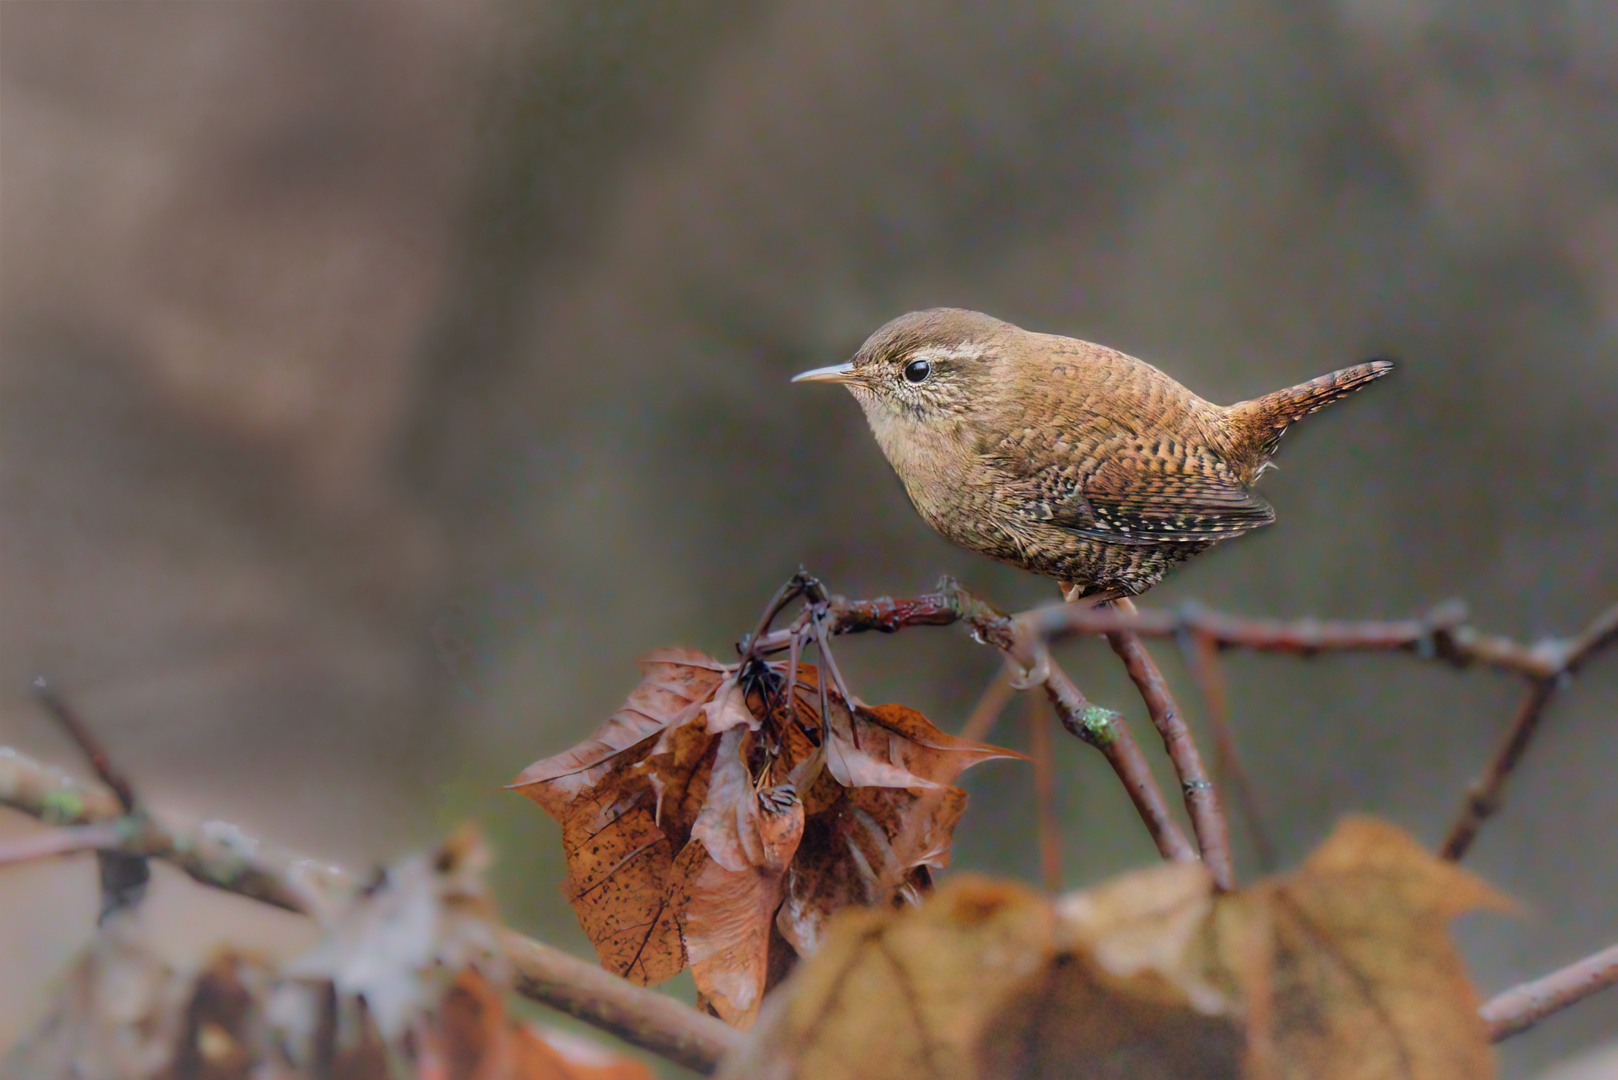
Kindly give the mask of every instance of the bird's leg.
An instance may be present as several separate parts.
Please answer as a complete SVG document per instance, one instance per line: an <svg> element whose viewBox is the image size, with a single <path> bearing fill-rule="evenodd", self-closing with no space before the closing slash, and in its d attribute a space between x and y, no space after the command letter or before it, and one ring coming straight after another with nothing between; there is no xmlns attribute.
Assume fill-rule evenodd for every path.
<svg viewBox="0 0 1618 1080"><path fill-rule="evenodd" d="M1112 599L1112 595L1107 592L1098 593L1087 596L1082 595L1084 584L1059 579L1058 585L1066 602L1076 604L1086 609L1098 606Z"/></svg>

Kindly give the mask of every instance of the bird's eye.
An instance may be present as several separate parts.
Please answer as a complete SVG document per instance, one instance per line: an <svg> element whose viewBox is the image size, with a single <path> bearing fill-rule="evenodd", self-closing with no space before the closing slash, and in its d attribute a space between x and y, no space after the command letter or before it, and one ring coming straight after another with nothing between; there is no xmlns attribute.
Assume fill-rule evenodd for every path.
<svg viewBox="0 0 1618 1080"><path fill-rule="evenodd" d="M928 360L913 360L903 368L903 375L906 381L913 384L918 384L927 380L931 374L931 366Z"/></svg>

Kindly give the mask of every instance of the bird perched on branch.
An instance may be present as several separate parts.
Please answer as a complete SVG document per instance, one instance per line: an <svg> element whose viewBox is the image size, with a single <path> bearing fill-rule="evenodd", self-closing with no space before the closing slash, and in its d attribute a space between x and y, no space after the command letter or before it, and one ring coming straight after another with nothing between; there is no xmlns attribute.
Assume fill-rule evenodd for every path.
<svg viewBox="0 0 1618 1080"><path fill-rule="evenodd" d="M964 547L1061 581L1069 598L1097 602L1140 594L1161 580L1171 567L1219 542L1274 522L1273 507L1253 490L1289 424L1352 393L1393 370L1386 359L1362 363L1250 401L1222 407L1202 399L1157 368L1107 347L1061 336L1032 333L979 312L944 308L906 314L874 332L849 363L801 373L794 380L845 384L862 406L874 434L922 517L946 538Z"/></svg>

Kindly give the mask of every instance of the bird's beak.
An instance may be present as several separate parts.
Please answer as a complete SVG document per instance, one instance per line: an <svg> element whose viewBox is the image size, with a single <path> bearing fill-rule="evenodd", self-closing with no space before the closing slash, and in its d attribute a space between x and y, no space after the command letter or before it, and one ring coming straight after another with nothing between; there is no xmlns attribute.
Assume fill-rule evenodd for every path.
<svg viewBox="0 0 1618 1080"><path fill-rule="evenodd" d="M826 382L847 383L853 380L854 366L852 362L824 367L803 372L793 377L792 382L819 381Z"/></svg>

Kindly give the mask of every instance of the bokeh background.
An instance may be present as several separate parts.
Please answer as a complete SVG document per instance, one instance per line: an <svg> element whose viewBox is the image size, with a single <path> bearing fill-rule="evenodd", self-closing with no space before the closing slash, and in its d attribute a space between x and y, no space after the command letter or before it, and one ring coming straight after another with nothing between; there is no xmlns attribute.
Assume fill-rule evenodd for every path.
<svg viewBox="0 0 1618 1080"><path fill-rule="evenodd" d="M1264 485L1280 523L1193 562L1148 598L1275 615L1398 616L1462 596L1485 627L1523 638L1572 631L1618 595L1618 9L1602 0L1243 0L1222 4L777 0L480 2L460 3L12 3L0 7L0 741L79 767L24 692L30 674L51 671L162 810L226 818L319 857L363 866L476 816L501 849L500 896L512 923L587 953L563 898L555 828L500 783L592 729L635 683L634 656L658 644L694 644L723 655L800 563L848 595L919 592L948 572L1010 609L1053 599L1052 585L950 548L914 516L846 393L786 383L794 371L844 359L876 325L922 305L974 306L1031 328L1096 339L1150 359L1215 401L1245 399L1374 354L1403 359L1397 377L1298 428ZM1229 668L1241 741L1286 861L1300 858L1344 812L1382 813L1435 843L1518 697L1513 681L1386 658L1232 658ZM1468 863L1523 900L1523 919L1468 918L1461 935L1486 993L1618 940L1618 658L1607 657L1562 698ZM0 1044L37 1016L50 976L92 931L94 870L82 860L0 875ZM960 724L997 661L954 630L848 643L840 659L862 697L914 703L947 728ZM1097 756L1059 744L1066 878L1076 886L1151 858L1152 850ZM998 761L975 770L956 865L1033 876L1036 862L1027 766ZM231 930L295 948L303 927L163 876L158 914L179 953ZM1507 1077L1536 1077L1618 1031L1618 996L1609 992L1503 1047ZM1081 644L1066 659L1079 684L1150 731L1110 653ZM1026 745L1016 708L995 738Z"/></svg>

